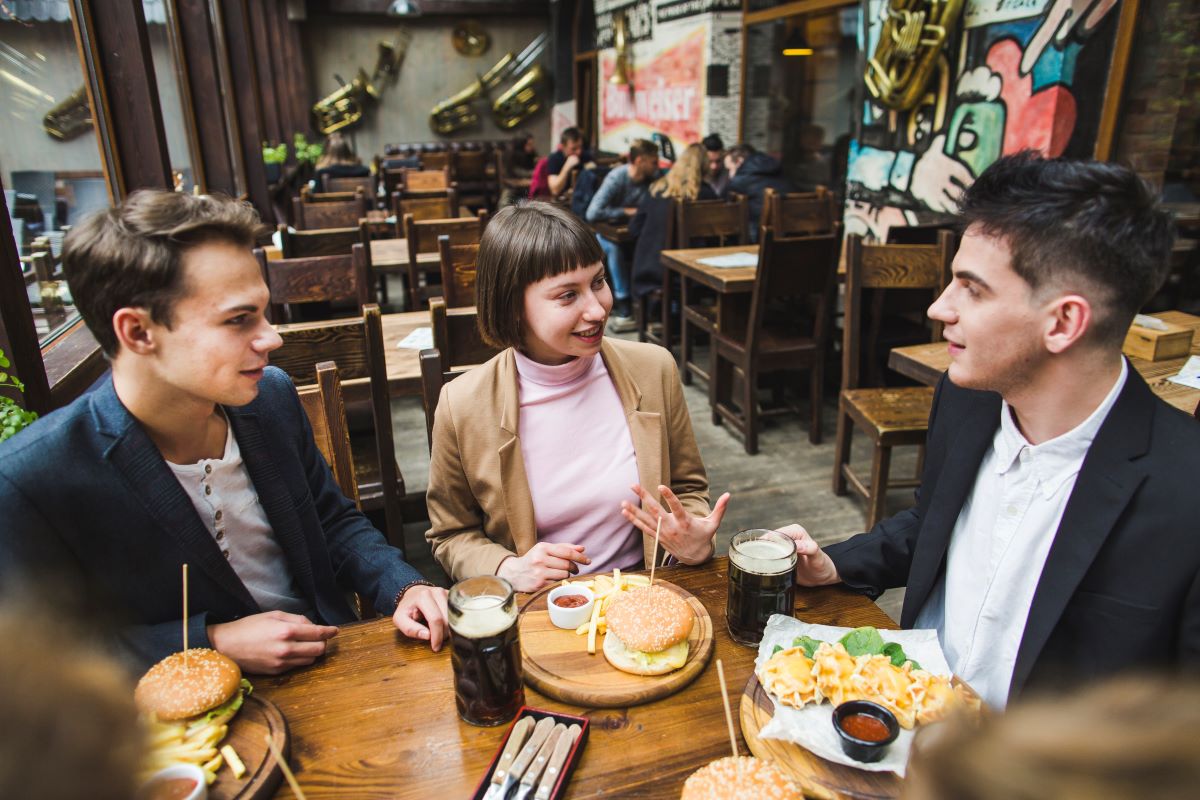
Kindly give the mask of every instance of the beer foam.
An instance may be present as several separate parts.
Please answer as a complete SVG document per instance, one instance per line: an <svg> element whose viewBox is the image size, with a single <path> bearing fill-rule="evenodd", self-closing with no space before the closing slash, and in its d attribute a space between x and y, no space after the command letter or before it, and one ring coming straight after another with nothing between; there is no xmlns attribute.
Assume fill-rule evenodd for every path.
<svg viewBox="0 0 1200 800"><path fill-rule="evenodd" d="M790 563L795 547L790 548L782 543L761 539L742 542L729 551L729 559L742 570L758 574L769 575L779 574L790 569Z"/></svg>
<svg viewBox="0 0 1200 800"><path fill-rule="evenodd" d="M455 633L468 638L477 639L498 635L512 625L516 617L515 610L506 610L503 606L504 598L486 595L482 595L463 599L457 606L466 613L460 615L451 613L450 618L450 626Z"/></svg>

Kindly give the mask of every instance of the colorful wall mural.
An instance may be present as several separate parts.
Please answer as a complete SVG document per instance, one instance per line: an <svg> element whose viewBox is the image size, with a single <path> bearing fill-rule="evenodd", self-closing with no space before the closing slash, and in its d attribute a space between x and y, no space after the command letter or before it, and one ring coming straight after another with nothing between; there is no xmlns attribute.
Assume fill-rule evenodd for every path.
<svg viewBox="0 0 1200 800"><path fill-rule="evenodd" d="M938 221L953 212L957 195L998 157L1031 147L1052 156L1090 157L1095 142L1115 30L1117 0L966 0L961 20L942 53L923 99L911 112L894 112L866 99L859 138L851 143L847 171L845 231L884 240L889 226ZM860 46L868 56L874 53L887 12L888 0L865 0L868 12Z"/></svg>

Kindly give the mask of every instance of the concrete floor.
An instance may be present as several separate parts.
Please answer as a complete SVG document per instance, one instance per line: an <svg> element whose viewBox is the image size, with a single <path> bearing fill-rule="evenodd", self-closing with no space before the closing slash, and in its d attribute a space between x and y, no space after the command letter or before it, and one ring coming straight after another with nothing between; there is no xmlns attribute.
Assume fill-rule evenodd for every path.
<svg viewBox="0 0 1200 800"><path fill-rule="evenodd" d="M712 499L727 491L733 494L717 537L717 553L724 554L735 531L750 528L769 528L797 522L805 526L819 543L835 543L864 529L864 502L852 495L837 497L831 491L836 405L832 397L826 399L822 444L814 446L808 442L807 402L802 402L803 417L789 414L765 420L757 456L747 456L735 432L712 424L705 384L698 381L684 391L700 451L708 472ZM392 405L398 459L409 491L422 490L427 486L429 461L423 410L419 397L394 398ZM411 561L432 579L447 580L423 541L427 523L409 524L404 531ZM852 462L860 472L868 472L871 452L866 436L855 436ZM915 448L895 451L892 465L893 475L910 475L915 466ZM878 603L894 619L899 619L903 590L885 592ZM888 513L900 511L913 503L910 489L890 492ZM630 333L620 338L637 338Z"/></svg>

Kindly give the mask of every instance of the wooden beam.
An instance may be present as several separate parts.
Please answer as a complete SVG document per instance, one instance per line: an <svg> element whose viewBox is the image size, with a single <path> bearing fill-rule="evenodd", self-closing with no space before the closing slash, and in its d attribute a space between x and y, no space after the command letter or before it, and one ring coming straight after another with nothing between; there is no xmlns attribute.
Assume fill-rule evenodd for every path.
<svg viewBox="0 0 1200 800"><path fill-rule="evenodd" d="M1135 33L1139 0L1125 0L1121 5L1120 14L1110 64L1093 157L1098 160L1106 161L1110 159L1114 149L1116 138L1117 119L1121 108L1124 87L1129 69L1129 61Z"/></svg>
<svg viewBox="0 0 1200 800"><path fill-rule="evenodd" d="M5 197L0 191L0 347L10 360L11 366L3 371L15 374L25 385L24 397L6 389L5 394L18 400L25 407L44 415L51 409L50 393L31 307L27 295ZM0 178L0 190L4 186Z"/></svg>
<svg viewBox="0 0 1200 800"><path fill-rule="evenodd" d="M260 105L262 126L266 138L273 142L283 141L290 142L291 137L290 132L284 130L277 100L276 85L271 54L272 45L269 29L270 23L266 11L264 0L255 0L247 4L250 26L250 39L258 77L257 85L261 101Z"/></svg>
<svg viewBox="0 0 1200 800"><path fill-rule="evenodd" d="M747 11L744 15L744 25L753 25L793 16L818 12L845 6L858 5L858 0L798 0L794 2L789 2L775 7L753 12Z"/></svg>
<svg viewBox="0 0 1200 800"><path fill-rule="evenodd" d="M181 60L185 64L186 88L190 95L198 162L193 166L198 184L203 192L221 192L234 196L238 195L235 164L231 153L225 99L221 90L213 26L207 0L175 0L175 17Z"/></svg>
<svg viewBox="0 0 1200 800"><path fill-rule="evenodd" d="M245 0L213 0L214 8L219 9L221 31L228 60L229 90L233 93L235 102L237 142L246 180L242 190L257 209L265 222L271 224L275 221L262 155L262 142L265 137L262 124L258 75L255 64Z"/></svg>
<svg viewBox="0 0 1200 800"><path fill-rule="evenodd" d="M491 2L480 0L473 2L469 0L409 0L410 4L419 8L421 16L451 16L460 15L473 16L496 15L510 16L521 15L547 15L549 11L549 0L495 0ZM393 0L309 0L308 13L357 14L387 15Z"/></svg>

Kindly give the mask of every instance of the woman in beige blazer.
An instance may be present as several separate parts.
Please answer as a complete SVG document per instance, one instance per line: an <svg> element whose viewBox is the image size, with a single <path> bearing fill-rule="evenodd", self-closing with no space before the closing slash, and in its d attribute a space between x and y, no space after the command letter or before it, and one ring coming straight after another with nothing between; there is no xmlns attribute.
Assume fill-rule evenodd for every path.
<svg viewBox="0 0 1200 800"><path fill-rule="evenodd" d="M455 581L475 575L502 575L521 591L533 591L580 570L598 569L581 544L555 535L556 520L576 534L579 520L601 518L603 534L587 528L580 536L624 541L625 567L642 567L651 561L656 527L661 524L659 559L700 564L712 556L714 536L729 498L726 493L710 511L706 474L696 446L673 356L659 346L602 337L604 325L613 303L604 275L603 255L592 233L574 216L554 205L535 202L503 209L487 226L477 258L477 300L480 330L486 340L506 350L443 387L435 416L428 499L431 527L427 535L436 559ZM529 370L585 367L595 376L567 408L533 408ZM570 492L540 495L542 508L535 508L529 475L546 474L546 468L584 473ZM588 473L593 466L637 476L625 497L617 500L610 475ZM588 438L602 427L569 416L581 407L609 424L610 439ZM521 434L522 417L537 428ZM526 465L526 456L542 460Z"/></svg>

